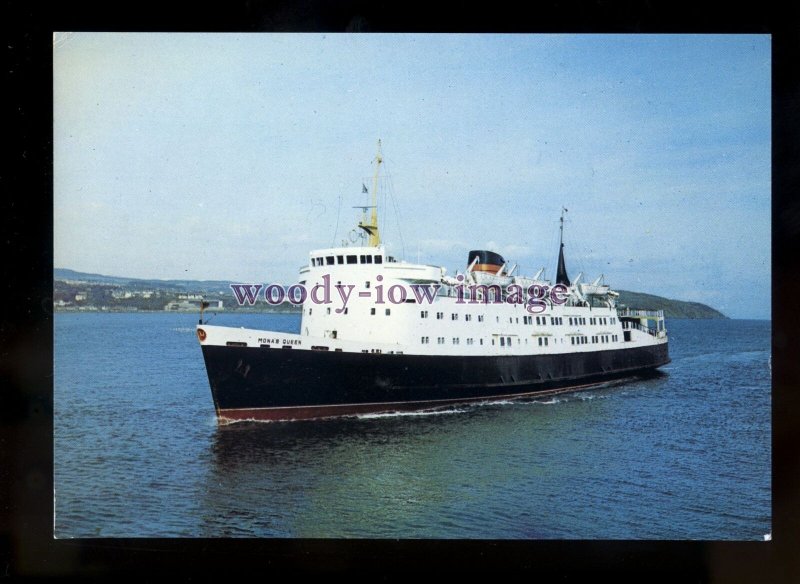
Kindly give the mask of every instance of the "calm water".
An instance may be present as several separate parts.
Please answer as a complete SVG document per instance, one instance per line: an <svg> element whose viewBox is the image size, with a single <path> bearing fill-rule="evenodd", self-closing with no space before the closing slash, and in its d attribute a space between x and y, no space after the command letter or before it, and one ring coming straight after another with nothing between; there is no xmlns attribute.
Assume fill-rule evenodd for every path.
<svg viewBox="0 0 800 584"><path fill-rule="evenodd" d="M218 428L194 325L197 317L190 314L69 314L55 314L55 537L267 537L685 539L760 540L771 531L770 323L766 321L668 321L672 361L661 378L610 386L552 399L454 408L438 414L377 416L331 421L284 423L244 423ZM218 315L212 323L293 331L299 327L299 315Z"/></svg>

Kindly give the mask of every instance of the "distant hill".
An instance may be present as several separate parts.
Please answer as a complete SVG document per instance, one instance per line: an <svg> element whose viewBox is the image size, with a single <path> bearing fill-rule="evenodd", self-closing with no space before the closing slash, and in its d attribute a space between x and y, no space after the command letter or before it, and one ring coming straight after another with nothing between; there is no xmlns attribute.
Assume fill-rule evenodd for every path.
<svg viewBox="0 0 800 584"><path fill-rule="evenodd" d="M70 269L56 268L54 272L54 280L84 282L117 286L124 288L149 289L174 292L206 294L210 293L231 295L230 282L210 280L166 280L129 278L79 272ZM722 319L727 318L724 314L704 304L670 299L653 295L623 290L619 290L619 303L633 309L664 310L666 318L705 319Z"/></svg>
<svg viewBox="0 0 800 584"><path fill-rule="evenodd" d="M724 319L728 317L716 310L702 303L675 300L653 295L623 290L619 290L619 295L618 303L634 309L664 310L665 318L692 319Z"/></svg>
<svg viewBox="0 0 800 584"><path fill-rule="evenodd" d="M231 293L229 281L197 280L175 280L141 279L111 276L80 272L69 269L54 268L54 280L68 281L68 280L126 287L147 288L155 290L164 290L186 292L209 293L207 292Z"/></svg>

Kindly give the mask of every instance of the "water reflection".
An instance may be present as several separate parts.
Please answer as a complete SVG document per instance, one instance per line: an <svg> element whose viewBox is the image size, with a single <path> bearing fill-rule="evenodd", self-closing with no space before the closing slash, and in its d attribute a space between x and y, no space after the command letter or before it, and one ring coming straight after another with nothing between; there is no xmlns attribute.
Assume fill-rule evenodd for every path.
<svg viewBox="0 0 800 584"><path fill-rule="evenodd" d="M565 448L553 442L574 441L575 433L607 416L602 399L616 390L607 386L593 391L535 400L464 406L435 413L286 423L240 423L218 428L213 440L211 468L206 483L206 529L215 534L224 526L230 536L240 532L258 536L299 537L490 537L498 531L497 522L506 523L506 530L524 537L536 536L531 521L509 511L523 491L534 496L537 481L546 475L550 484L570 469L552 465L552 452Z"/></svg>

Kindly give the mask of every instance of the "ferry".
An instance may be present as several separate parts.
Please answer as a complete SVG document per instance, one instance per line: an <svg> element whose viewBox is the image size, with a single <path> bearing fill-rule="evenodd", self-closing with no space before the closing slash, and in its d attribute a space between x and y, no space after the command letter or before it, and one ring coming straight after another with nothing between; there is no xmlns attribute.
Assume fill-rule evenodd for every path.
<svg viewBox="0 0 800 584"><path fill-rule="evenodd" d="M568 278L563 241L564 209L561 214L560 241L555 283L542 279L543 270L532 276L523 276L499 254L491 250L468 250L463 270L450 277L445 268L395 259L382 244L378 224L378 179L383 159L379 140L369 206L362 207L362 219L358 224L362 238L339 246L311 251L299 274L299 284L287 290L276 285L265 291L265 299L292 297L303 307L299 333L209 325L203 318L203 307L196 330L204 359L217 418L220 425L240 421L288 421L395 412L435 410L465 403L527 398L582 390L615 380L645 375L670 362L664 314L662 310L633 310L617 305L619 294L604 283L602 276L591 282Z"/></svg>

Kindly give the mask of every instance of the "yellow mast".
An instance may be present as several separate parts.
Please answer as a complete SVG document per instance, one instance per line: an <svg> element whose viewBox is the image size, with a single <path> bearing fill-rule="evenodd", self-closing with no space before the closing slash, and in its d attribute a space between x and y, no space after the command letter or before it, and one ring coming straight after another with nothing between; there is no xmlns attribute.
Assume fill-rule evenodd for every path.
<svg viewBox="0 0 800 584"><path fill-rule="evenodd" d="M381 143L380 138L378 141L376 161L376 168L373 181L371 214L369 224L362 220L358 226L369 234L368 246L376 247L380 245L380 237L378 227L377 200L378 180L380 166L382 162L381 147Z"/></svg>

